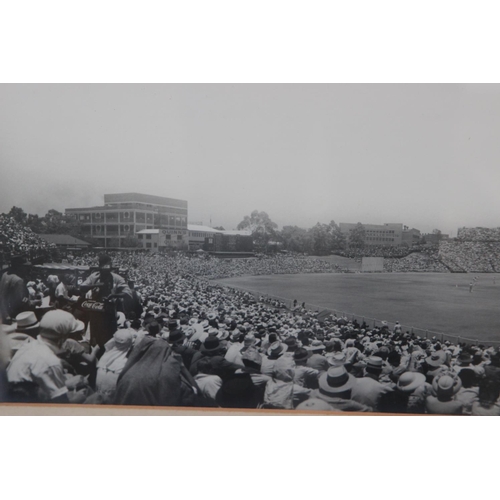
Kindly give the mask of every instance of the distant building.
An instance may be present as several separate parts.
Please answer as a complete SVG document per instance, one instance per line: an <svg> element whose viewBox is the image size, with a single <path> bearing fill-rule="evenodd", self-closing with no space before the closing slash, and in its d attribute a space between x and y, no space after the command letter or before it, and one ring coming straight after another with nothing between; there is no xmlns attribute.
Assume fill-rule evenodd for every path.
<svg viewBox="0 0 500 500"><path fill-rule="evenodd" d="M420 243L419 242L421 238L421 234L420 230L414 228L410 229L409 230L408 226L404 226L402 234L402 243L411 246L414 244Z"/></svg>
<svg viewBox="0 0 500 500"><path fill-rule="evenodd" d="M422 235L422 237L426 243L434 244L438 244L440 241L449 240L449 235L440 233L439 234L431 233L426 233Z"/></svg>
<svg viewBox="0 0 500 500"><path fill-rule="evenodd" d="M69 208L65 211L67 215L71 215L82 224L83 235L88 237L97 242L97 245L107 248L121 248L130 246L131 240L137 238L137 234L146 229L161 229L161 239L164 246L175 248L188 248L188 231L187 227L188 213L188 201L151 195L135 193L104 194L104 205L84 208Z"/></svg>
<svg viewBox="0 0 500 500"><path fill-rule="evenodd" d="M207 239L211 238L216 234L222 232L210 227L199 224L188 224L188 242L190 251L195 251L199 249L204 249L205 244Z"/></svg>
<svg viewBox="0 0 500 500"><path fill-rule="evenodd" d="M74 249L78 250L85 249L91 246L88 242L82 240L72 236L63 234L39 234L38 236L42 239L51 244L55 244L59 248L70 249Z"/></svg>
<svg viewBox="0 0 500 500"><path fill-rule="evenodd" d="M365 231L365 235L364 244L368 246L373 245L398 246L402 244L403 240L403 224L397 223L388 223L383 225L363 224ZM351 223L339 223L340 231L345 235L348 240L350 234L357 224Z"/></svg>
<svg viewBox="0 0 500 500"><path fill-rule="evenodd" d="M217 230L210 227L196 224L188 224L188 247L190 251L203 250L212 253L239 253L244 252L249 253L253 252L253 240L250 231L227 231ZM168 246L163 234L163 230L157 229L143 229L137 233L137 237L143 249L155 251L160 251Z"/></svg>

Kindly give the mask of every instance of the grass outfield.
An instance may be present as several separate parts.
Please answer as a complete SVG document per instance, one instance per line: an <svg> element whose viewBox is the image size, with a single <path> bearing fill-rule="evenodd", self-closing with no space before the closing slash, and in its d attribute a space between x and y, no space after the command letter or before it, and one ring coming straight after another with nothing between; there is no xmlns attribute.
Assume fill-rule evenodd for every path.
<svg viewBox="0 0 500 500"><path fill-rule="evenodd" d="M469 284L475 275L471 274L427 273L389 273L363 274L317 274L250 276L217 280L218 283L285 298L316 305L320 308L327 308L392 322L399 321L405 326L487 341L500 341L500 274L479 274L477 284L471 294L469 290Z"/></svg>

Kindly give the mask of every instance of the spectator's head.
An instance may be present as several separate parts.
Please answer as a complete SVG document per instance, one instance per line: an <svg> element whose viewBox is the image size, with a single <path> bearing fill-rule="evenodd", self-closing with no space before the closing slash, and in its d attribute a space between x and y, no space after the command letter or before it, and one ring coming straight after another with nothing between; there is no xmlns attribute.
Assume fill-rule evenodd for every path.
<svg viewBox="0 0 500 500"><path fill-rule="evenodd" d="M294 359L296 365L300 366L304 366L305 365L310 354L310 351L302 347L297 349L296 349L293 355L293 359Z"/></svg>
<svg viewBox="0 0 500 500"><path fill-rule="evenodd" d="M111 273L112 261L111 257L107 254L101 253L98 257L99 268L101 273L105 275L106 275Z"/></svg>
<svg viewBox="0 0 500 500"><path fill-rule="evenodd" d="M447 361L447 357L446 352L445 352L441 350L432 353L427 357L425 361L428 366L430 370L434 370L438 368L443 365L445 365Z"/></svg>
<svg viewBox="0 0 500 500"><path fill-rule="evenodd" d="M280 357L276 362L274 366L273 373L273 377L277 380L283 381L284 382L293 383L295 375L294 362L291 357Z"/></svg>
<svg viewBox="0 0 500 500"><path fill-rule="evenodd" d="M341 366L336 367L332 367L325 373L320 376L318 381L320 398L332 402L339 398L346 399L350 399L351 395L351 391L355 383L355 378L346 371L345 367Z"/></svg>
<svg viewBox="0 0 500 500"><path fill-rule="evenodd" d="M287 346L278 341L272 343L267 352L268 358L276 360L277 359L284 354L287 350Z"/></svg>
<svg viewBox="0 0 500 500"><path fill-rule="evenodd" d="M397 384L397 388L401 391L405 393L409 394L413 393L416 389L424 384L427 378L422 374L417 372L404 372L399 378Z"/></svg>
<svg viewBox="0 0 500 500"><path fill-rule="evenodd" d="M458 357L458 361L460 365L460 366L464 367L469 366L472 362L473 359L471 354L470 353L466 351L462 351L459 355Z"/></svg>
<svg viewBox="0 0 500 500"><path fill-rule="evenodd" d="M255 347L251 347L246 349L242 356L242 361L246 368L251 370L260 372L261 367L262 363L262 357L258 351Z"/></svg>
<svg viewBox="0 0 500 500"><path fill-rule="evenodd" d="M222 349L219 339L215 336L210 336L206 338L201 347L201 352L207 356L215 356L220 354Z"/></svg>
<svg viewBox="0 0 500 500"><path fill-rule="evenodd" d="M115 343L115 347L119 350L124 351L128 351L133 344L134 336L136 332L130 329L118 329L113 336L114 341Z"/></svg>
<svg viewBox="0 0 500 500"><path fill-rule="evenodd" d="M10 268L13 272L17 273L22 272L24 271L24 267L27 262L25 257L21 255L17 255L19 256L13 256L10 260Z"/></svg>
<svg viewBox="0 0 500 500"><path fill-rule="evenodd" d="M325 347L323 343L319 340L313 340L308 347L308 350L313 354L320 354L324 351Z"/></svg>
<svg viewBox="0 0 500 500"><path fill-rule="evenodd" d="M401 359L401 354L400 354L396 351L394 350L390 352L387 358L388 363L392 366L394 367L398 367L400 363Z"/></svg>
<svg viewBox="0 0 500 500"><path fill-rule="evenodd" d="M284 341L287 346L287 351L290 352L295 352L298 347L297 339L293 336L291 336L287 338Z"/></svg>
<svg viewBox="0 0 500 500"><path fill-rule="evenodd" d="M203 357L197 362L197 370L199 373L206 374L213 374L213 368L212 363L211 363L209 358Z"/></svg>
<svg viewBox="0 0 500 500"><path fill-rule="evenodd" d="M390 349L386 346L382 346L373 354L376 356L382 358L383 361L386 361L390 353Z"/></svg>
<svg viewBox="0 0 500 500"><path fill-rule="evenodd" d="M344 366L347 360L347 356L346 353L342 352L334 352L327 358L330 365L336 367L340 366Z"/></svg>
<svg viewBox="0 0 500 500"><path fill-rule="evenodd" d="M40 336L49 341L60 344L71 334L84 331L85 325L82 321L76 320L74 316L68 312L60 310L54 310L52 311L48 311L42 318L40 322Z"/></svg>
<svg viewBox="0 0 500 500"><path fill-rule="evenodd" d="M450 401L462 386L462 383L459 377L455 374L449 371L440 374L434 377L432 384L433 389L437 397L441 401Z"/></svg>
<svg viewBox="0 0 500 500"><path fill-rule="evenodd" d="M170 331L170 333L168 337L168 342L172 345L182 345L185 339L185 334L182 330L178 329L176 330Z"/></svg>
<svg viewBox="0 0 500 500"><path fill-rule="evenodd" d="M148 323L146 328L150 336L154 337L160 333L161 329L160 324L156 321L152 321Z"/></svg>
<svg viewBox="0 0 500 500"><path fill-rule="evenodd" d="M383 368L383 359L377 356L372 356L367 359L367 362L365 370L366 374L371 376L375 378L377 378L381 375Z"/></svg>
<svg viewBox="0 0 500 500"><path fill-rule="evenodd" d="M461 370L460 369L459 376L461 380L462 384L463 388L469 388L473 387L477 385L477 376L473 369L466 368Z"/></svg>
<svg viewBox="0 0 500 500"><path fill-rule="evenodd" d="M500 368L500 352L495 352L490 358L490 364L495 367Z"/></svg>
<svg viewBox="0 0 500 500"><path fill-rule="evenodd" d="M479 386L479 401L480 405L486 408L489 408L494 405L500 396L500 383L497 378L493 377L480 379Z"/></svg>
<svg viewBox="0 0 500 500"><path fill-rule="evenodd" d="M32 337L36 337L40 330L40 324L35 315L34 311L26 311L18 314L15 319L16 327L16 331L20 333L24 333Z"/></svg>

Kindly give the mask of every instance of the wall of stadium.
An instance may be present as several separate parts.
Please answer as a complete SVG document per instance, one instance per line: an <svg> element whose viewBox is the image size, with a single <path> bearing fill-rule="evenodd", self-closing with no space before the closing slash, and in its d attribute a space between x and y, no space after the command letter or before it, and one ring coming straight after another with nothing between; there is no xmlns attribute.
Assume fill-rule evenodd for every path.
<svg viewBox="0 0 500 500"><path fill-rule="evenodd" d="M383 272L384 268L383 265L384 261L384 257L362 257L362 272Z"/></svg>

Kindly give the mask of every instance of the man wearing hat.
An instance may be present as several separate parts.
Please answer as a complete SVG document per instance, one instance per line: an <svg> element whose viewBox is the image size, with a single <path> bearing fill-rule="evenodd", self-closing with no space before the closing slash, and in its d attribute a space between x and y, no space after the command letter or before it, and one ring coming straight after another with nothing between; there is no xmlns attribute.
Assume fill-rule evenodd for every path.
<svg viewBox="0 0 500 500"><path fill-rule="evenodd" d="M431 394L431 389L430 385L426 383L426 377L421 373L407 371L400 376L396 386L393 391L387 393L382 395L379 402L379 410L383 412L398 413L409 413L420 414L425 413L425 401L427 396Z"/></svg>
<svg viewBox="0 0 500 500"><path fill-rule="evenodd" d="M266 351L266 355L262 357L261 373L272 376L274 368L276 362L287 350L287 345L277 340L274 340ZM277 335L273 334L274 335L273 339L275 339Z"/></svg>
<svg viewBox="0 0 500 500"><path fill-rule="evenodd" d="M428 413L433 414L455 415L463 413L463 404L461 401L455 400L455 396L462 386L461 380L458 376L450 370L450 371L439 374L433 380L432 385L435 396L431 395L426 398L426 409Z"/></svg>
<svg viewBox="0 0 500 500"><path fill-rule="evenodd" d="M168 340L173 352L182 359L185 367L189 370L191 366L192 360L197 351L186 345L186 336L183 330L177 329L170 332Z"/></svg>
<svg viewBox="0 0 500 500"><path fill-rule="evenodd" d="M303 387L312 389L317 388L317 380L319 373L319 371L306 365L311 353L312 352L302 347L296 350L293 355L295 366L294 384L295 383Z"/></svg>
<svg viewBox="0 0 500 500"><path fill-rule="evenodd" d="M461 370L466 369L470 369L474 371L478 377L483 377L485 373L485 369L480 365L475 365L471 362L473 362L473 357L470 352L463 350L459 355L457 360L457 364L453 365L453 370L458 374Z"/></svg>
<svg viewBox="0 0 500 500"><path fill-rule="evenodd" d="M306 348L312 353L307 360L306 365L310 368L317 370L318 372L327 371L329 367L328 359L322 354L325 349L325 345L319 340L313 340L310 346Z"/></svg>
<svg viewBox="0 0 500 500"><path fill-rule="evenodd" d="M449 369L447 353L443 350L439 350L431 353L425 360L423 367L424 371L426 372L427 381L430 385L434 377L440 373Z"/></svg>
<svg viewBox="0 0 500 500"><path fill-rule="evenodd" d="M382 373L383 367L383 362L382 358L376 356L372 356L366 359L366 366L364 370L364 376L360 378L356 379L356 383L352 391L352 399L364 405L371 407L374 411L378 411L378 406L381 396L393 390L390 386L379 382L379 378Z"/></svg>
<svg viewBox="0 0 500 500"><path fill-rule="evenodd" d="M220 376L224 380L242 366L235 365L227 361L224 357L224 355L220 341L217 336L208 336L202 345L200 351L196 352L193 356L189 372L194 376L198 373L197 365L199 360L205 357L209 359L212 366L212 374Z"/></svg>
<svg viewBox="0 0 500 500"><path fill-rule="evenodd" d="M73 317L70 313L60 310L46 312L40 322L40 334L37 340L24 344L17 352L13 358L7 370L7 375L9 383L9 399L14 402L36 402L83 403L86 397L86 391L69 392L66 386L66 381L61 360L57 355L61 351L63 343L69 334L83 330L84 324Z"/></svg>
<svg viewBox="0 0 500 500"><path fill-rule="evenodd" d="M22 333L28 335L33 338L35 338L39 335L40 324L35 315L34 311L25 311L18 314L15 319L16 333Z"/></svg>
<svg viewBox="0 0 500 500"><path fill-rule="evenodd" d="M227 351L225 355L225 358L228 362L236 364L242 368L243 364L241 357L241 352L244 347L250 347L256 343L252 341L256 339L253 335L249 336L247 340L243 340L243 333L239 329L235 329L230 336L230 341L227 345Z"/></svg>
<svg viewBox="0 0 500 500"><path fill-rule="evenodd" d="M357 380L347 372L344 366L339 366L335 367L331 367L319 377L317 390L311 392L310 397L313 399L319 399L325 401L330 405L332 410L342 411L363 412L371 411L371 408L355 401L351 397L353 388L357 385Z"/></svg>

